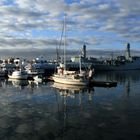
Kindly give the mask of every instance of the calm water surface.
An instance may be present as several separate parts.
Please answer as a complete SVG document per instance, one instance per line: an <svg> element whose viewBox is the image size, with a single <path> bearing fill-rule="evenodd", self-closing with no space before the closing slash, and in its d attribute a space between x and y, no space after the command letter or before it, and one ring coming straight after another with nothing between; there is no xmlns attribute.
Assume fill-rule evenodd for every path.
<svg viewBox="0 0 140 140"><path fill-rule="evenodd" d="M89 89L81 87L67 86L59 84L47 83L39 83L27 81L14 81L3 79L0 80L0 140L68 140L140 140L140 71L129 71L127 72L120 72L96 73L95 78L96 80L111 81L118 81L117 87L108 88L102 87L93 87Z"/></svg>

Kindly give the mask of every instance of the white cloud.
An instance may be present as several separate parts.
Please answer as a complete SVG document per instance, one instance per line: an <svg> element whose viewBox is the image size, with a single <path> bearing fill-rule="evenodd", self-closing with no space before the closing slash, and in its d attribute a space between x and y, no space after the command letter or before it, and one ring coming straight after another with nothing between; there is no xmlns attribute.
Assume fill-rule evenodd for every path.
<svg viewBox="0 0 140 140"><path fill-rule="evenodd" d="M109 9L109 5L107 4L103 4L99 5L99 10L100 10L104 11Z"/></svg>
<svg viewBox="0 0 140 140"><path fill-rule="evenodd" d="M140 33L139 35L140 27L140 15L139 17L140 9L140 0L103 0L105 1L99 0L91 0L73 1L69 4L62 0L14 0L8 3L8 0L2 0L0 3L1 7L0 8L0 37L1 45L3 44L9 48L11 43L14 46L18 46L19 42L20 42L28 47L37 46L35 47L46 46L45 44L49 43L48 47L49 46L57 45L58 41L60 38L64 13L67 12L68 17L67 18L67 26L68 34L70 39L69 42L70 45L73 40L73 44L80 45L86 41L90 45L95 44L99 45L105 42L109 44L109 37L112 43L112 35L116 37L113 41L116 42L119 40L131 41L136 42L140 42ZM50 41L44 43L44 41L48 37ZM13 39L7 41L6 37L9 37ZM31 42L27 40L33 40ZM22 42L25 41L25 43Z"/></svg>
<svg viewBox="0 0 140 140"><path fill-rule="evenodd" d="M29 8L30 9L34 7L36 5L34 5L36 1L37 0L15 0L14 3L17 4L18 7L21 8Z"/></svg>

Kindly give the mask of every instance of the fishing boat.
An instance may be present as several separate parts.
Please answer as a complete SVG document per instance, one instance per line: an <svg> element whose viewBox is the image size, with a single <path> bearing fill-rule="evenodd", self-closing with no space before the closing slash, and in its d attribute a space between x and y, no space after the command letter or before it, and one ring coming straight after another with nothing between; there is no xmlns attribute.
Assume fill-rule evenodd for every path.
<svg viewBox="0 0 140 140"><path fill-rule="evenodd" d="M64 64L61 63L59 67L57 67L57 73L53 74L52 78L54 82L65 84L75 85L80 86L85 86L89 84L90 80L91 76L92 78L93 73L92 68L89 72L87 76L87 72L86 72L82 70L81 69L81 59L79 59L79 71L71 71L67 70L66 65L66 23L65 25L66 21L66 19L65 17L64 24L64 33L65 33L64 37L65 35L64 40Z"/></svg>
<svg viewBox="0 0 140 140"><path fill-rule="evenodd" d="M27 80L28 76L27 72L21 69L17 70L16 70L11 73L13 74L9 74L8 77L12 79L20 79Z"/></svg>

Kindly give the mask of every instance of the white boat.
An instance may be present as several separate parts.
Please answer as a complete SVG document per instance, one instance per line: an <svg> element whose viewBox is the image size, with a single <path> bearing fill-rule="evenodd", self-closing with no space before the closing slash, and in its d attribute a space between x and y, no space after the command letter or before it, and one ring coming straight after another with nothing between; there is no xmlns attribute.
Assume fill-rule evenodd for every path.
<svg viewBox="0 0 140 140"><path fill-rule="evenodd" d="M85 78L84 76L80 76L77 74L70 74L72 75L66 74L61 75L57 74L54 74L52 77L54 81L55 82L60 83L74 85L78 85L76 86L80 85L79 86L83 85L84 86L89 84L89 79Z"/></svg>
<svg viewBox="0 0 140 140"><path fill-rule="evenodd" d="M8 75L9 78L14 79L25 79L25 81L28 77L28 75L26 71L19 69L21 70L17 70L13 71L11 75Z"/></svg>
<svg viewBox="0 0 140 140"><path fill-rule="evenodd" d="M79 61L79 66L80 70L79 72L75 71L67 71L66 68L66 54L65 56L66 52L65 53L66 49L66 35L63 36L65 36L64 43L64 65L59 65L61 66L57 68L57 73L55 73L52 77L52 78L54 81L55 82L65 84L84 86L88 85L89 83L89 76L88 78L87 73L83 72L81 69L81 58ZM64 24L64 34L66 29L65 28L65 21Z"/></svg>
<svg viewBox="0 0 140 140"><path fill-rule="evenodd" d="M39 83L43 82L43 77L39 75L34 76L33 79L37 82L41 82Z"/></svg>

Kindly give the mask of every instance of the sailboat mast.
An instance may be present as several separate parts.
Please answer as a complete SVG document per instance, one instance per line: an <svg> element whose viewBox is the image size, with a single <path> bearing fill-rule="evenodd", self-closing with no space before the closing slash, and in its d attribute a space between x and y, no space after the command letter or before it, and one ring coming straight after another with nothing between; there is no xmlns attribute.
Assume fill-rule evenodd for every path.
<svg viewBox="0 0 140 140"><path fill-rule="evenodd" d="M66 15L65 13L64 20L64 70L66 70Z"/></svg>
<svg viewBox="0 0 140 140"><path fill-rule="evenodd" d="M80 74L81 72L81 55L79 55L79 64Z"/></svg>

